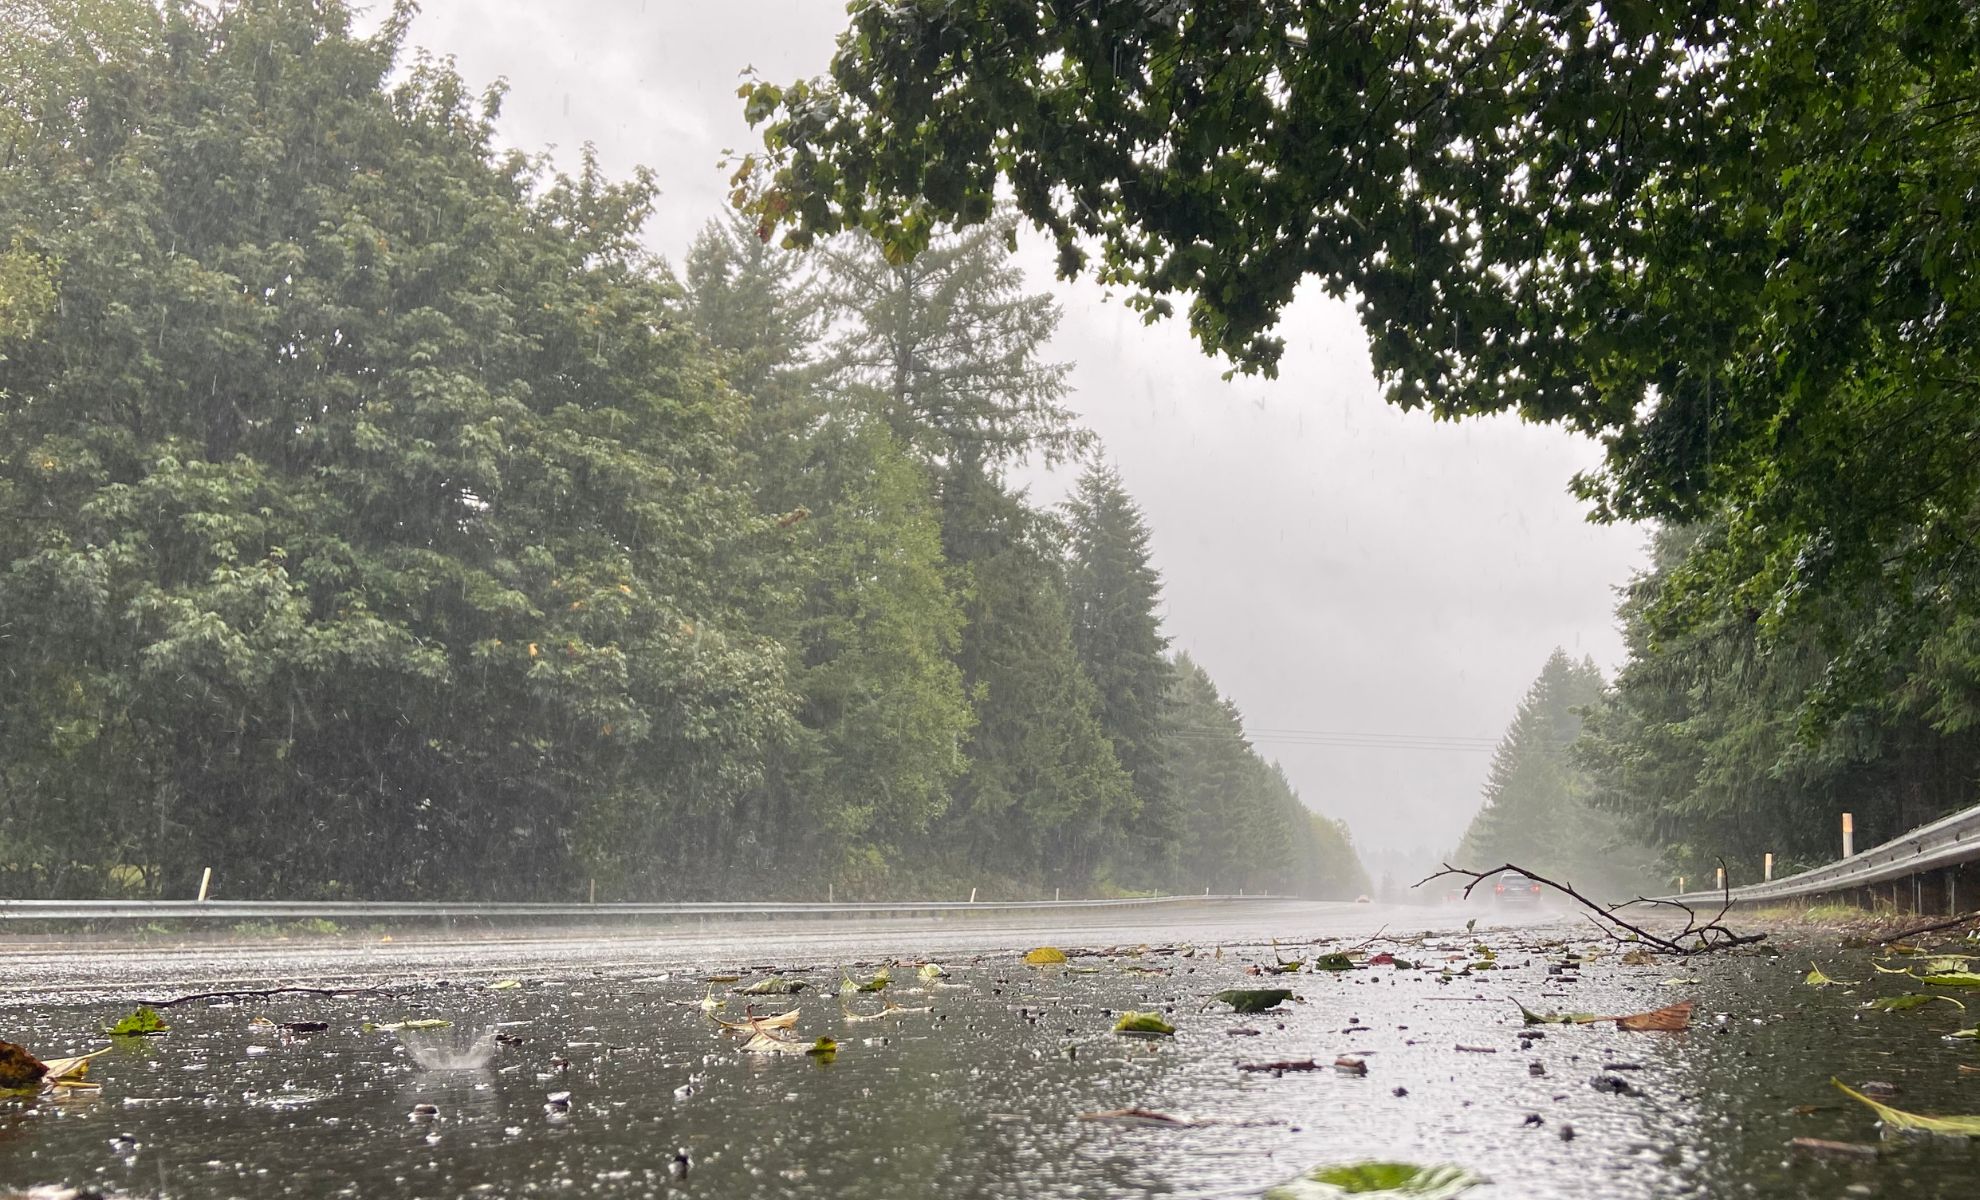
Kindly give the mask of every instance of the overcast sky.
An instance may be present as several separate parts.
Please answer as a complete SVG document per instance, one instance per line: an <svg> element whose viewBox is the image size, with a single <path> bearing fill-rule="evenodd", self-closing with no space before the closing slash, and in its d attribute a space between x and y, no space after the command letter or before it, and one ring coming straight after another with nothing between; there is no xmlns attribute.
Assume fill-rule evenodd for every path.
<svg viewBox="0 0 1980 1200"><path fill-rule="evenodd" d="M1288 309L1281 332L1289 345L1279 380L1225 382L1177 321L1151 327L1093 285L1059 283L1035 238L1024 253L1035 287L1058 296L1065 313L1053 353L1075 365L1073 402L1147 514L1167 599L1167 630L1241 707L1262 751L1281 761L1309 806L1347 820L1359 844L1376 854L1437 853L1452 847L1475 809L1490 754L1473 749L1371 748L1331 734L1417 735L1478 745L1501 734L1523 692L1555 645L1613 670L1622 653L1613 621L1614 590L1643 559L1641 529L1589 525L1565 487L1571 474L1598 462L1596 447L1561 431L1494 419L1447 425L1382 404L1352 308L1312 291ZM835 0L471 0L425 0L411 43L454 58L472 85L507 78L504 139L531 151L552 147L566 166L589 141L614 176L643 164L656 170L664 192L649 232L653 247L677 263L698 228L726 202L722 152L754 145L734 92L745 65L780 83L822 71L845 16ZM1034 495L1055 499L1063 483L1036 479Z"/></svg>

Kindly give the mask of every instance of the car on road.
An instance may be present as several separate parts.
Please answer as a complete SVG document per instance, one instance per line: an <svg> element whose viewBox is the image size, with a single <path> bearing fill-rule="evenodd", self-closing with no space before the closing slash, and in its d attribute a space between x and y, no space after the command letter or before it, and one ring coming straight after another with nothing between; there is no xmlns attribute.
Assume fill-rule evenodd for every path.
<svg viewBox="0 0 1980 1200"><path fill-rule="evenodd" d="M1499 874L1493 881L1493 895L1496 902L1503 904L1512 903L1517 904L1534 903L1540 901L1543 885L1523 874L1511 870Z"/></svg>

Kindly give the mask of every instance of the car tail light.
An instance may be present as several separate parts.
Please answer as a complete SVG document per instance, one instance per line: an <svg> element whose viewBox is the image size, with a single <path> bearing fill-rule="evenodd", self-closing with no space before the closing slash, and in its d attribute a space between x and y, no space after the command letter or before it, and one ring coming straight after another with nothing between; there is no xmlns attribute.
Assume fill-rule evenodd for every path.
<svg viewBox="0 0 1980 1200"><path fill-rule="evenodd" d="M1497 884L1495 887L1495 892L1502 893L1506 890L1504 884Z"/></svg>
<svg viewBox="0 0 1980 1200"><path fill-rule="evenodd" d="M1529 889L1535 893L1539 893L1541 890L1541 885L1536 883Z"/></svg>

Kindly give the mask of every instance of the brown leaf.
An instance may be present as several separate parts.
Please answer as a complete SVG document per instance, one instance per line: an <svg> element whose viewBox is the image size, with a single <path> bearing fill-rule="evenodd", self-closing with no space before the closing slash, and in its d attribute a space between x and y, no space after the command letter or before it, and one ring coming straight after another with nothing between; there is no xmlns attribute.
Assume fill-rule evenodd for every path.
<svg viewBox="0 0 1980 1200"><path fill-rule="evenodd" d="M1685 1001L1647 1012L1622 1016L1615 1018L1619 1029L1634 1031L1681 1031L1688 1028L1694 1005L1692 1001Z"/></svg>
<svg viewBox="0 0 1980 1200"><path fill-rule="evenodd" d="M1269 1062L1243 1063L1237 1064L1237 1069L1246 1072L1271 1072L1278 1073L1291 1071L1297 1072L1320 1070L1319 1064L1313 1058L1305 1060L1282 1060Z"/></svg>
<svg viewBox="0 0 1980 1200"><path fill-rule="evenodd" d="M10 1042L0 1041L0 1090L11 1091L40 1090L47 1072L47 1066L22 1046Z"/></svg>

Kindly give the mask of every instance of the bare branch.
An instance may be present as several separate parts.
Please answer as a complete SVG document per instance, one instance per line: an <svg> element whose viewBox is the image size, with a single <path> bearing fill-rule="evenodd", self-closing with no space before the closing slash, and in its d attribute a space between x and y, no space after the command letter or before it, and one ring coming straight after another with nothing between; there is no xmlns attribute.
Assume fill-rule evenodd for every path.
<svg viewBox="0 0 1980 1200"><path fill-rule="evenodd" d="M1443 863L1443 869L1411 886L1418 887L1446 876L1464 876L1470 879L1461 894L1468 899L1474 889L1488 878L1509 871L1568 896L1589 911L1589 919L1614 940L1633 942L1664 953L1686 956L1761 942L1766 934L1736 934L1720 921L1731 907L1730 888L1726 887L1721 910L1709 920L1701 923L1695 910L1680 902L1640 898L1620 904L1606 906L1578 892L1570 883L1558 882L1511 863L1484 871L1473 871ZM1683 929L1669 936L1660 935L1616 915L1620 909L1636 903L1671 906L1683 910L1687 919Z"/></svg>

